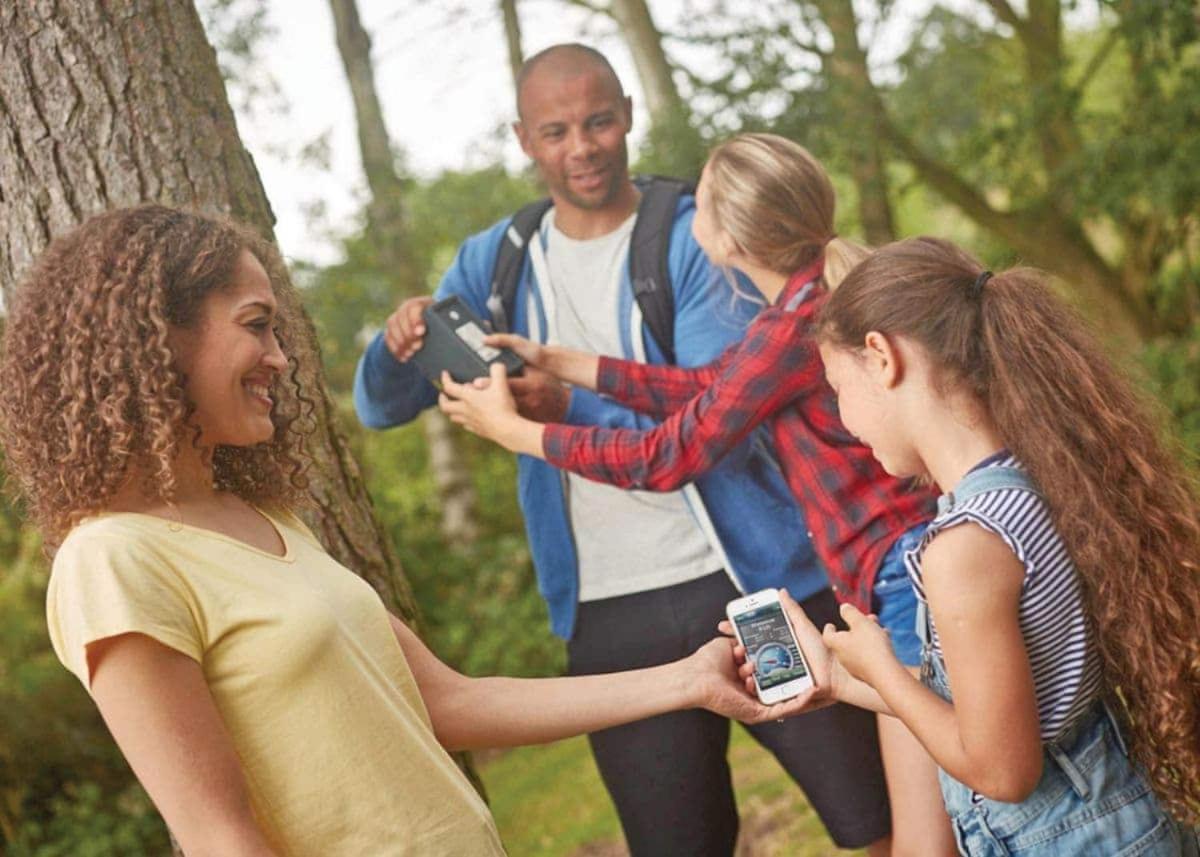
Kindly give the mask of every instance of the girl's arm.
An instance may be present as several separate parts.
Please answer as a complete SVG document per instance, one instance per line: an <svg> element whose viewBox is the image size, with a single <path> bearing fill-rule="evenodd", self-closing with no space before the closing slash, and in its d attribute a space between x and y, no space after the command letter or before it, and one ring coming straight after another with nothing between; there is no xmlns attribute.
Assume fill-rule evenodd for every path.
<svg viewBox="0 0 1200 857"><path fill-rule="evenodd" d="M710 386L658 426L647 430L611 429L530 423L517 416L501 368L494 367L490 384L459 385L444 377L440 407L457 423L516 452L543 457L553 465L617 487L663 491L674 490L702 475L767 418L802 395L812 394L824 384L821 362L811 338L797 330L792 320L784 316L775 324L761 324L722 362L723 370Z"/></svg>
<svg viewBox="0 0 1200 857"><path fill-rule="evenodd" d="M682 660L656 667L601 675L531 679L497 677L469 678L443 664L402 621L391 616L391 624L420 689L439 741L450 750L504 747L543 743L630 722L674 710L701 707L748 723L780 716L747 694L737 676L730 640L717 638Z"/></svg>
<svg viewBox="0 0 1200 857"><path fill-rule="evenodd" d="M659 419L667 417L705 389L720 374L733 349L728 349L715 361L704 367L688 368L671 365L656 365L592 354L561 346L541 345L515 334L493 334L486 339L488 344L512 349L527 363L546 372L571 385L603 394L629 408Z"/></svg>
<svg viewBox="0 0 1200 857"><path fill-rule="evenodd" d="M964 524L940 532L923 555L925 592L938 629L954 700L951 705L925 687L893 656L885 633L874 621L845 604L841 611L851 630L842 633L826 628L825 642L848 671L873 687L891 710L909 727L941 768L972 789L991 799L1019 803L1035 789L1042 773L1042 747L1032 675L1018 620L1018 602L1026 569L1001 538L977 526Z"/></svg>
<svg viewBox="0 0 1200 857"><path fill-rule="evenodd" d="M188 857L223 854L232 857L265 857L274 854L252 812L240 763L209 691L198 662L141 634L127 633L88 645L92 696L122 752Z"/></svg>

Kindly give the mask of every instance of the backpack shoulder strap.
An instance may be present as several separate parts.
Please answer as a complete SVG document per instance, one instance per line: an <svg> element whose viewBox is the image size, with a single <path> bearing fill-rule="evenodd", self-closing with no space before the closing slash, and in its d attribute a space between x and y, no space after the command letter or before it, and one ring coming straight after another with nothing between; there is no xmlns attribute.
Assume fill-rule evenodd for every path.
<svg viewBox="0 0 1200 857"><path fill-rule="evenodd" d="M674 306L672 285L668 265L669 244L679 197L685 194L694 194L695 186L683 180L654 176L635 179L642 196L631 239L629 258L630 283L647 327L669 362L674 363L676 359L674 344Z"/></svg>
<svg viewBox="0 0 1200 857"><path fill-rule="evenodd" d="M1016 467L1004 466L989 466L966 475L955 487L953 491L943 495L938 500L938 510L940 514L959 507L975 496L990 491L1008 489L1024 490L1041 495L1026 472Z"/></svg>
<svg viewBox="0 0 1200 857"><path fill-rule="evenodd" d="M528 204L515 213L500 244L493 269L487 307L490 314L493 329L498 332L510 332L514 314L516 295L529 241L537 232L544 216L552 204L552 199L544 198Z"/></svg>

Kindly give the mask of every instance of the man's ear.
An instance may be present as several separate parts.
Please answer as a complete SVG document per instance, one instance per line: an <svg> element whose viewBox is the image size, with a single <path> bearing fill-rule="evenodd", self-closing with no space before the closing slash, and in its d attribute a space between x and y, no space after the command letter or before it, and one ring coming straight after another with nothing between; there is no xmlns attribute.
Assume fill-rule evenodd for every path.
<svg viewBox="0 0 1200 857"><path fill-rule="evenodd" d="M887 390L894 387L903 379L904 369L904 356L893 341L879 331L872 330L867 333L864 339L863 355L870 375Z"/></svg>
<svg viewBox="0 0 1200 857"><path fill-rule="evenodd" d="M631 130L633 126L633 116L632 97L627 94L624 98L624 106L627 131Z"/></svg>
<svg viewBox="0 0 1200 857"><path fill-rule="evenodd" d="M511 127L515 134L524 153L528 156L532 158L533 156L530 149L530 141L529 136L521 120L518 120L513 122Z"/></svg>

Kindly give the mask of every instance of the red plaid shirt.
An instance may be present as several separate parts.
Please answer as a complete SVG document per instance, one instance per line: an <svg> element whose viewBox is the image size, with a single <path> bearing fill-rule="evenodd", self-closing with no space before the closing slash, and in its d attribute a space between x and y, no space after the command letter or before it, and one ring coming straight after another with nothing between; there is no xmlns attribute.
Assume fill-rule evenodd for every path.
<svg viewBox="0 0 1200 857"><path fill-rule="evenodd" d="M811 330L827 292L813 282L821 270L818 264L791 276L776 304L759 313L743 339L706 367L685 368L600 357L597 390L629 407L664 421L648 431L548 424L543 435L543 449L549 463L589 478L625 488L665 491L677 489L706 472L762 422L769 421L782 470L808 524L813 545L825 565L838 598L869 612L873 580L885 554L901 533L934 516L934 493L887 475L870 452L843 427Z"/></svg>

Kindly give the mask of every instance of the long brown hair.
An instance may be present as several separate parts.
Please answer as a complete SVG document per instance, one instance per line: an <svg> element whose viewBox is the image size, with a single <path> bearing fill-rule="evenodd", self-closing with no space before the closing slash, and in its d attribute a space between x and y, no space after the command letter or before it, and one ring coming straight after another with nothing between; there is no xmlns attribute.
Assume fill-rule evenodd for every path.
<svg viewBox="0 0 1200 857"><path fill-rule="evenodd" d="M0 432L7 468L30 513L52 547L82 518L102 510L131 476L140 475L142 493L148 498L172 503L176 486L173 462L182 444L198 442L182 374L169 347L169 329L196 325L205 295L228 284L242 251L250 251L266 269L278 302L275 331L288 358L288 369L274 385L273 439L250 447L219 446L211 451L216 486L263 505L291 505L304 497L304 436L311 430L313 401L304 388L300 367L311 362L298 301L276 249L252 230L226 220L156 205L145 205L97 215L50 244L19 287L7 320L0 360Z"/></svg>
<svg viewBox="0 0 1200 857"><path fill-rule="evenodd" d="M1154 789L1177 818L1195 821L1200 813L1200 507L1195 474L1183 464L1181 450L1167 438L1158 410L1117 370L1079 317L1051 292L1042 273L1025 267L1004 271L980 284L981 263L948 242L918 237L888 245L851 271L823 309L818 336L834 345L859 348L869 330L905 337L923 347L938 371L937 382L970 391L986 407L1010 450L1021 460L1046 499L1054 521L1078 569L1110 688L1125 707L1132 754L1144 765Z"/></svg>
<svg viewBox="0 0 1200 857"><path fill-rule="evenodd" d="M764 133L743 133L713 148L706 165L706 190L718 225L732 236L746 255L771 271L787 275L809 266L824 253L825 259L824 284L834 289L848 270L868 255L868 249L836 236L834 226L836 199L833 185L819 161L801 145L781 136Z"/></svg>

